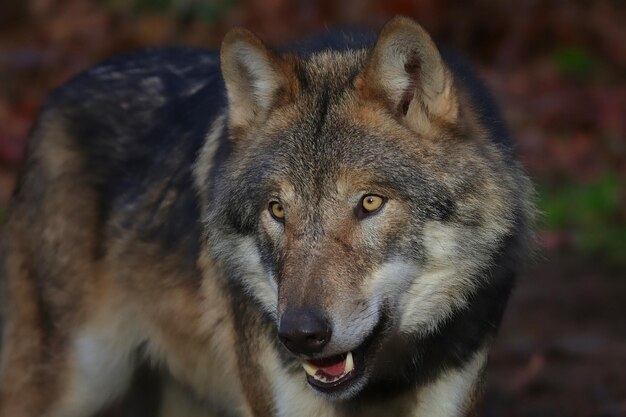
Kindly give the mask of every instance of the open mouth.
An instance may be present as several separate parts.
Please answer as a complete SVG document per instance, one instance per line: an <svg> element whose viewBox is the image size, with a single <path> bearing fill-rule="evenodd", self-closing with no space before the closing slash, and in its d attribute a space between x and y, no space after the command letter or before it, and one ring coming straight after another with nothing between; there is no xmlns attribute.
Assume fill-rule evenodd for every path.
<svg viewBox="0 0 626 417"><path fill-rule="evenodd" d="M324 390L331 390L350 381L356 375L354 356L352 352L348 352L342 354L326 358L314 360L309 360L302 363L303 367L307 375L308 382L315 387Z"/></svg>
<svg viewBox="0 0 626 417"><path fill-rule="evenodd" d="M319 392L331 395L336 398L347 398L345 395L352 392L364 383L366 372L366 353L372 341L372 337L369 337L359 346L352 351L319 359L308 359L303 361L302 365L305 371L309 385Z"/></svg>
<svg viewBox="0 0 626 417"><path fill-rule="evenodd" d="M319 392L327 394L339 399L349 398L361 389L365 383L367 374L366 357L370 356L372 345L378 345L387 321L384 316L375 327L370 335L357 347L351 351L323 358L305 359L301 363L305 371L309 385Z"/></svg>

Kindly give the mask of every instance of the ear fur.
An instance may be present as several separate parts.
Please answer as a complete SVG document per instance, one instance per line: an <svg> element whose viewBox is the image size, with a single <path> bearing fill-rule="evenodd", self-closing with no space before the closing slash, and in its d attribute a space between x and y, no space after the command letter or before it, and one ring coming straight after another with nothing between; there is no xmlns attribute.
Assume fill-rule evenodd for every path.
<svg viewBox="0 0 626 417"><path fill-rule="evenodd" d="M227 92L229 105L229 124L232 132L240 132L265 119L272 106L276 104L279 99L288 97L296 88L292 61L289 56L282 56L272 51L258 38L248 30L237 28L227 33L222 43L221 50L221 68Z"/></svg>
<svg viewBox="0 0 626 417"><path fill-rule="evenodd" d="M409 18L395 17L384 26L372 51L365 69L356 79L356 88L367 97L382 98L392 112L404 120L407 125L416 132L424 132L432 128L432 123L455 123L458 117L458 103L452 75L444 63L435 44L425 30Z"/></svg>

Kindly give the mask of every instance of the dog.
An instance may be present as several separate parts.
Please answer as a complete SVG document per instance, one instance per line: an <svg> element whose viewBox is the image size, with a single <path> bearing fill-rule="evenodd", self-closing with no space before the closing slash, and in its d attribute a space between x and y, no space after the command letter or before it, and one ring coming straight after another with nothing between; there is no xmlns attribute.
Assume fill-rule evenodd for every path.
<svg viewBox="0 0 626 417"><path fill-rule="evenodd" d="M144 401L151 408L138 415L295 417L406 416L467 416L479 414L487 357L511 290L528 251L533 213L532 185L518 162L507 131L488 92L461 58L438 48L424 29L410 18L396 17L377 36L332 32L281 50L272 49L246 29L232 29L225 37L219 53L181 48L144 50L116 57L81 74L51 94L32 130L26 162L17 184L5 230L3 265L6 293L0 389L0 417L87 417L101 412L132 388L135 369L145 365L159 377L160 395Z"/></svg>

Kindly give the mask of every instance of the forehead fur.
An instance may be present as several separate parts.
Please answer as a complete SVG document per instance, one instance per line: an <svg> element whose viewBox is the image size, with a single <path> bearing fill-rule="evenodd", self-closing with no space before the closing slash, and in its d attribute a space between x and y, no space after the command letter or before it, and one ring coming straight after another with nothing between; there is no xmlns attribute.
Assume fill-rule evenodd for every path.
<svg viewBox="0 0 626 417"><path fill-rule="evenodd" d="M300 64L298 67L298 76L304 91L314 91L322 89L329 89L327 93L336 92L337 88L341 89L351 85L353 79L364 66L367 55L367 49L338 52L329 50L316 53L304 58L300 58ZM335 89L329 90L334 87Z"/></svg>
<svg viewBox="0 0 626 417"><path fill-rule="evenodd" d="M461 193L491 176L494 168L484 169L497 158L488 145L485 149L466 125L459 123L456 127L415 132L382 101L360 95L356 81L370 63L371 51L363 49L350 51L323 51L306 56L294 57L294 81L300 84L296 94L289 102L275 101L269 111L268 118L251 130L246 139L237 144L231 167L236 171L230 194L236 200L254 202L244 205L247 211L243 217L253 220L254 207L263 208L269 194L279 195L285 181L289 182L295 193L305 200L318 201L332 195L340 175L367 180L372 187L387 195L409 201L418 218L447 218L456 209L452 199L456 189ZM353 192L374 191L356 189Z"/></svg>
<svg viewBox="0 0 626 417"><path fill-rule="evenodd" d="M263 161L265 171L257 179L265 178L270 188L279 188L278 183L287 177L298 194L315 198L313 194L328 191L328 187L336 187L339 176L346 175L359 180L352 180L353 184L367 182L381 190L390 188L404 198L424 200L425 189L430 194L435 187L440 193L440 187L433 178L427 179L415 154L418 138L389 114L385 107L371 101L360 99L355 89L354 80L367 64L369 49L346 51L323 51L298 59L295 74L301 87L298 96L289 104L275 108L263 127L263 133L255 131L255 145L250 147L246 167L256 171L256 161ZM266 163L271 159L271 167Z"/></svg>

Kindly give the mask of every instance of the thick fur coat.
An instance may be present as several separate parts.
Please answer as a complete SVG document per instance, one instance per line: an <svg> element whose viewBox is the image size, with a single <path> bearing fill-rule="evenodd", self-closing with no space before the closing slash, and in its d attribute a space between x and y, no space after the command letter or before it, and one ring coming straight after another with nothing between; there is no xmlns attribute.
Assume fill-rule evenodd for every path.
<svg viewBox="0 0 626 417"><path fill-rule="evenodd" d="M378 35L331 33L278 52L247 31L236 28L225 37L220 53L187 49L148 50L114 58L80 75L51 95L33 130L27 160L10 208L3 259L6 293L0 388L0 417L88 417L102 411L131 388L135 370L142 365L159 377L160 396L150 397L140 415L180 416L331 417L372 416L468 416L479 411L486 358L527 246L532 210L529 181L516 161L505 127L487 92L461 59L439 51L422 27L406 18L395 18Z"/></svg>

